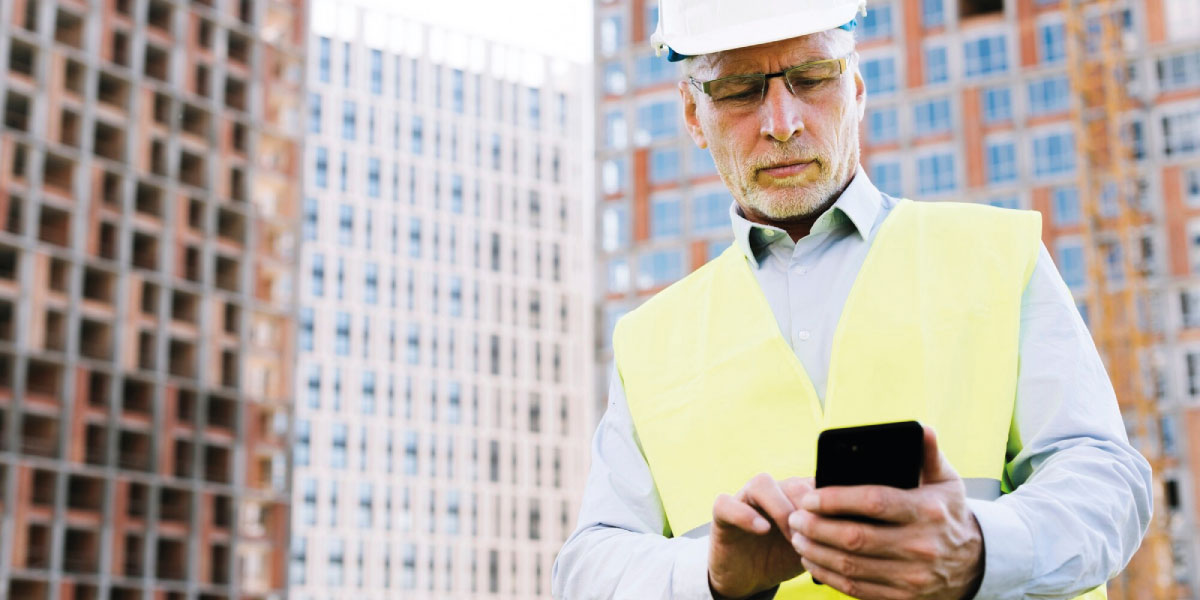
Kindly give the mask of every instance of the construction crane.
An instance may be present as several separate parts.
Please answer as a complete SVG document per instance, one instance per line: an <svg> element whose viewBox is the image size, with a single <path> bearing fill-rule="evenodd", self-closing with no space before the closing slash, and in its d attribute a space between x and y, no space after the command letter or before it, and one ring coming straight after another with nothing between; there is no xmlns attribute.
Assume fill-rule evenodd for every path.
<svg viewBox="0 0 1200 600"><path fill-rule="evenodd" d="M1073 97L1072 118L1077 150L1078 193L1084 218L1083 243L1089 277L1087 305L1090 327L1110 375L1131 437L1154 471L1154 516L1143 544L1126 570L1109 584L1109 597L1115 600L1135 599L1172 600L1186 596L1186 591L1176 587L1163 498L1162 470L1164 462L1160 441L1160 415L1155 396L1151 358L1161 340L1153 325L1152 272L1134 253L1142 247L1141 230L1155 223L1155 211L1141 204L1137 168L1131 142L1131 130L1124 125L1123 116L1138 106L1128 95L1129 74L1123 30L1129 4L1112 0L1064 0L1068 74Z"/></svg>

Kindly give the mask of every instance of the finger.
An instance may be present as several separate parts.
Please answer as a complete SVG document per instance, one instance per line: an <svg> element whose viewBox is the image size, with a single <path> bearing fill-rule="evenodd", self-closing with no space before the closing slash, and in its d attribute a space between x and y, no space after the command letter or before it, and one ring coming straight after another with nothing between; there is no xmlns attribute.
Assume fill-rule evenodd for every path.
<svg viewBox="0 0 1200 600"><path fill-rule="evenodd" d="M918 509L919 495L914 491L885 486L869 485L858 486L831 486L817 489L803 497L800 508L827 516L865 517L889 523L904 524L915 522L919 518Z"/></svg>
<svg viewBox="0 0 1200 600"><path fill-rule="evenodd" d="M924 578L928 573L921 566L909 561L864 556L848 552L823 544L797 533L793 536L792 545L800 555L827 569L853 580L868 581L903 590L920 591L919 584L926 583Z"/></svg>
<svg viewBox="0 0 1200 600"><path fill-rule="evenodd" d="M793 506L799 507L803 497L816 488L814 479L810 477L806 478L793 477L785 480L780 483L780 487Z"/></svg>
<svg viewBox="0 0 1200 600"><path fill-rule="evenodd" d="M931 426L925 425L923 433L923 450L922 483L926 484L958 479L959 476L949 461L939 449L936 434Z"/></svg>
<svg viewBox="0 0 1200 600"><path fill-rule="evenodd" d="M714 527L727 526L760 535L770 531L770 523L753 507L727 494L720 494L714 502L713 513Z"/></svg>
<svg viewBox="0 0 1200 600"><path fill-rule="evenodd" d="M793 513L789 518L789 525L791 530L812 541L856 555L884 558L905 558L909 556L908 546L914 534L911 528L898 527L893 525L881 525L834 517L827 517L801 509Z"/></svg>
<svg viewBox="0 0 1200 600"><path fill-rule="evenodd" d="M746 503L762 511L787 538L792 534L787 525L788 516L796 509L775 480L769 475L764 473L753 477L744 488Z"/></svg>
<svg viewBox="0 0 1200 600"><path fill-rule="evenodd" d="M906 592L873 582L851 579L833 570L820 565L804 556L801 560L802 565L812 574L813 579L839 591L846 595L859 600L902 600L913 597L911 593Z"/></svg>

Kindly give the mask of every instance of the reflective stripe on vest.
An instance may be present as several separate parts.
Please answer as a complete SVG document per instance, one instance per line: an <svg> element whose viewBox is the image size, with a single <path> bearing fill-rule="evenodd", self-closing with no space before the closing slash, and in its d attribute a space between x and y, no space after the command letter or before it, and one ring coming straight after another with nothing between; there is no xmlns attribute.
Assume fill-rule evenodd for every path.
<svg viewBox="0 0 1200 600"><path fill-rule="evenodd" d="M1038 258L1041 214L968 204L900 202L881 226L847 298L834 335L824 410L806 373L785 340L746 259L735 246L620 319L613 334L614 351L634 425L661 498L670 530L681 536L710 522L712 502L719 493L734 493L759 472L779 478L814 475L817 433L828 428L913 419L936 427L940 447L963 478L992 480L979 489L994 488L1003 478L1007 440L1015 400L1021 297ZM804 575L782 585L778 599L845 597Z"/></svg>

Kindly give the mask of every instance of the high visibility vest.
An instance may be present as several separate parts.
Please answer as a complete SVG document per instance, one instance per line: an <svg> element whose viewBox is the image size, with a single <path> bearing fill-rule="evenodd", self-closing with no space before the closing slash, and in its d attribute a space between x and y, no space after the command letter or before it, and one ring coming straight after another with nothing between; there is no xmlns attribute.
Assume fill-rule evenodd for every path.
<svg viewBox="0 0 1200 600"><path fill-rule="evenodd" d="M613 338L615 355L632 419L673 535L682 535L710 523L712 502L720 493L733 493L762 471L777 479L814 476L817 435L824 429L915 419L936 428L940 448L963 478L989 480L1002 490L1007 441L1016 398L1021 297L1039 256L1040 213L954 203L918 203L901 201L882 224L846 300L833 338L824 408L802 366L780 332L772 312L744 256L736 246L653 297L618 321ZM846 597L827 586L816 586L806 574L782 584L777 599ZM1092 600L1106 597L1103 585L1082 597Z"/></svg>

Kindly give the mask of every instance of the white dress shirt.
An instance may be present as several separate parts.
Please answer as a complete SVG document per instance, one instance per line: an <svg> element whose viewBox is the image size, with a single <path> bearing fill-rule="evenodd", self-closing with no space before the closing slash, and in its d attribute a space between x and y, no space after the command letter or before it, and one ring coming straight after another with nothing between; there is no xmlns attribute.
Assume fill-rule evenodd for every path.
<svg viewBox="0 0 1200 600"><path fill-rule="evenodd" d="M1152 509L1150 467L1129 444L1111 383L1069 291L1043 245L1022 299L1016 408L1010 430L1005 478L1013 492L1000 497L968 488L968 502L984 535L984 575L977 598L1071 598L1109 579L1128 563L1146 530ZM591 468L576 529L560 551L553 569L553 595L560 600L584 600L593 598L690 600L711 598L707 582L708 537L671 531L629 414L621 380L614 367L607 408L593 439ZM811 379L820 400L824 399L833 334L851 287L880 226L897 202L879 191L860 168L848 188L815 223L810 234L794 243L784 230L747 222L734 202L730 209L734 240L752 268L784 336Z"/></svg>

